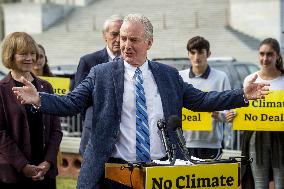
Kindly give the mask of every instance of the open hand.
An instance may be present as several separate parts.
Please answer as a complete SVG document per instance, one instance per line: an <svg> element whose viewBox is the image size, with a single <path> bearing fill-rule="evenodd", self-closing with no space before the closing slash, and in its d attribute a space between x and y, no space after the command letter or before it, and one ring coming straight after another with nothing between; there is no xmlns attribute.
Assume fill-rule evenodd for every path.
<svg viewBox="0 0 284 189"><path fill-rule="evenodd" d="M256 73L255 75L248 83L244 88L244 97L248 100L253 100L266 98L264 97L269 94L269 86L271 86L267 83L255 83L256 80L258 76Z"/></svg>
<svg viewBox="0 0 284 189"><path fill-rule="evenodd" d="M21 82L25 85L22 87L13 87L12 89L14 93L17 97L17 99L19 99L22 105L23 104L32 104L38 106L40 105L40 98L38 93L37 90L34 85L23 77L20 78Z"/></svg>

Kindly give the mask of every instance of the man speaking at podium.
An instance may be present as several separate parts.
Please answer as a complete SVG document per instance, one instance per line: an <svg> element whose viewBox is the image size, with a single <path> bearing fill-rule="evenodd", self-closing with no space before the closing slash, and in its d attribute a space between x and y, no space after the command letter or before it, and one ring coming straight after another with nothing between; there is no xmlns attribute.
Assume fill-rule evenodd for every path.
<svg viewBox="0 0 284 189"><path fill-rule="evenodd" d="M91 136L84 155L77 186L80 189L89 189L108 188L103 183L104 166L106 162L121 160L129 162L148 162L154 159L160 159L166 156L166 155L157 126L157 121L163 118L166 120L172 115L177 115L181 117L181 111L183 106L191 110L212 112L214 111L235 108L247 105L247 100L252 99L263 98L268 92L268 87L264 84L255 84L255 77L245 89L234 90L222 92L203 92L192 87L193 86L184 82L176 69L147 59L147 51L151 48L153 41L153 28L151 23L145 16L138 14L129 14L125 18L120 30L120 47L123 58L118 62L110 62L93 67L86 79L71 92L65 96L59 96L42 93L38 93L31 83L23 79L24 87L20 88L13 88L14 92L22 103L29 103L34 105L39 111L64 116L77 114L86 107L93 105L93 124ZM174 132L169 131L170 139L174 144L177 140ZM119 188L115 186L111 188Z"/></svg>

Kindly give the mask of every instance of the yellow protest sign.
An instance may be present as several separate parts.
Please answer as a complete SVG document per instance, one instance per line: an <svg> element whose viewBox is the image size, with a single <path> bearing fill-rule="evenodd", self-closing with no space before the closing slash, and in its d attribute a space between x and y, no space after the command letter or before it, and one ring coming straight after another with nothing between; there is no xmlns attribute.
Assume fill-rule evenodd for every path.
<svg viewBox="0 0 284 189"><path fill-rule="evenodd" d="M272 90L269 94L265 99L261 99L253 101L250 101L249 107L245 107L236 109L237 115L233 121L233 130L244 130L267 131L284 131L284 90Z"/></svg>
<svg viewBox="0 0 284 189"><path fill-rule="evenodd" d="M170 189L193 188L202 188L207 189L211 188L218 189L238 189L238 163L225 163L223 164L202 164L186 166L170 166L146 167L146 189Z"/></svg>
<svg viewBox="0 0 284 189"><path fill-rule="evenodd" d="M40 78L49 82L52 86L54 90L54 93L60 95L65 95L69 92L70 84L70 78L54 77L40 77Z"/></svg>
<svg viewBox="0 0 284 189"><path fill-rule="evenodd" d="M212 122L211 113L207 112L194 112L185 108L183 108L182 111L182 129L185 130L205 130L209 131L212 130Z"/></svg>

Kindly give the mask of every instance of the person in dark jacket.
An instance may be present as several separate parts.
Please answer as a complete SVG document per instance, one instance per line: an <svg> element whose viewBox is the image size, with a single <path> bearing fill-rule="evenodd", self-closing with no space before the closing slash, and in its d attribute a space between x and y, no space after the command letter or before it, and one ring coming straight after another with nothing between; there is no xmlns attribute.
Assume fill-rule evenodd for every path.
<svg viewBox="0 0 284 189"><path fill-rule="evenodd" d="M87 76L93 66L111 61L115 61L121 56L120 49L120 43L119 38L120 28L123 22L123 17L119 15L113 15L106 19L103 26L103 37L105 41L106 45L103 49L97 51L90 54L87 54L81 57L78 66L75 76L75 87L77 87ZM92 124L93 109L92 105L82 112L83 122L82 133L79 151L79 153L83 156L85 150L90 137Z"/></svg>
<svg viewBox="0 0 284 189"><path fill-rule="evenodd" d="M11 70L4 79L0 81L0 189L26 188L33 189L56 189L56 183L55 178L58 173L56 159L62 137L62 133L59 118L55 116L48 115L33 111L32 105L22 105L13 94L11 88L17 86L23 86L19 79L22 76L34 84L38 90L49 93L53 93L52 87L49 83L38 78L32 72L33 66L39 56L37 45L31 36L23 32L14 32L7 36L4 41L2 51L2 61L5 67Z"/></svg>

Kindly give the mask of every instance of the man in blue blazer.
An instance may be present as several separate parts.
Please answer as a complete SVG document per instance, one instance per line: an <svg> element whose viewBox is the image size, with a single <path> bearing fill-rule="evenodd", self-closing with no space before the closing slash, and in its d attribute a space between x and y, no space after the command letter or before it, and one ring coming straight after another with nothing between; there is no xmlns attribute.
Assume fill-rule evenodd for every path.
<svg viewBox="0 0 284 189"><path fill-rule="evenodd" d="M103 29L103 36L106 43L106 47L96 52L82 56L80 59L76 74L75 75L75 87L79 85L86 77L90 71L92 67L102 63L105 63L113 60L121 55L120 50L119 35L119 31L123 21L123 18L119 15L112 15L104 22ZM90 136L92 124L93 110L93 106L89 106L82 114L83 118L83 127L79 151L81 155L83 155Z"/></svg>
<svg viewBox="0 0 284 189"><path fill-rule="evenodd" d="M160 134L156 125L158 120L162 118L166 120L172 115L177 115L181 117L182 106L191 110L211 112L221 110L235 108L248 105L246 101L250 99L264 98L268 93L268 87L264 84L254 83L256 77L243 89L220 92L203 92L184 82L180 76L177 70L169 66L147 60L147 51L150 49L153 42L153 28L151 23L145 16L138 14L130 14L125 17L120 30L120 45L123 58L116 62L110 62L93 67L87 77L71 92L65 96L60 96L43 93L38 93L32 84L23 78L21 78L26 87L14 87L13 90L19 100L23 103L29 103L34 105L39 111L63 116L76 114L89 105L93 105L93 122L90 141L87 146L84 156L77 185L78 189L88 189L111 188L104 185L100 185L104 174L104 167L106 162L112 162L113 159L118 160L123 160L129 162L137 162L137 149L136 145L141 143L137 139L136 131L140 129L137 125L136 117L138 117L136 105L143 104L142 101L137 100L138 96L137 88L144 86L145 93L146 109L148 121L150 140L150 150L147 149L142 155L149 153L151 159L160 159L166 156L165 149L161 141ZM175 144L177 140L177 135L168 127L170 140ZM136 84L138 79L141 85ZM144 138L149 137L145 133Z"/></svg>

